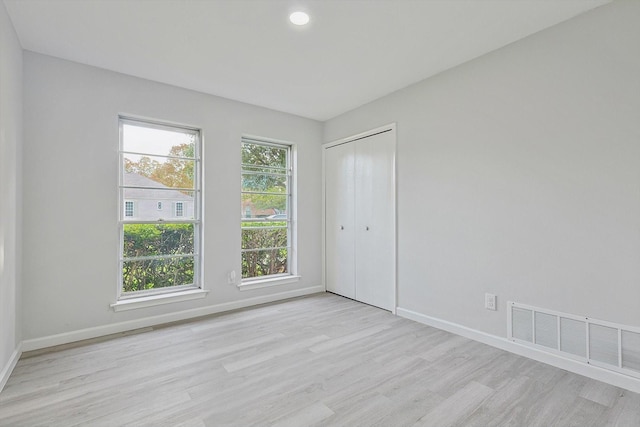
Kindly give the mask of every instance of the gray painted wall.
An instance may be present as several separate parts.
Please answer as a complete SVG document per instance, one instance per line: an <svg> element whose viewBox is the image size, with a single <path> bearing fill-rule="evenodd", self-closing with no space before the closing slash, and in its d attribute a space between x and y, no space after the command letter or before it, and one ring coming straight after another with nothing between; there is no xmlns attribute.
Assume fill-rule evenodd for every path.
<svg viewBox="0 0 640 427"><path fill-rule="evenodd" d="M499 336L506 336L506 304L508 300L640 327L640 85L640 2L618 2L609 4L328 121L325 125L325 142L397 121L398 251L398 294L400 307ZM498 295L498 312L483 309L485 291Z"/></svg>
<svg viewBox="0 0 640 427"><path fill-rule="evenodd" d="M20 247L21 213L21 175L22 115L22 50L5 8L4 3L0 2L0 373L7 368L12 355L16 350L21 340L20 290L21 251ZM0 383L4 379L0 375Z"/></svg>
<svg viewBox="0 0 640 427"><path fill-rule="evenodd" d="M29 52L24 52L25 114L24 156L30 166L24 175L24 249L26 254L24 273L24 340L33 339L89 328L257 297L321 284L321 151L322 124L315 121ZM115 299L117 286L118 226L118 113L191 125L203 129L204 203L204 262L205 288L212 291L203 299L115 313L109 306ZM240 278L240 218L236 206L240 206L240 143L242 133L298 143L298 262L301 279L298 283L240 292L235 285L227 285L227 273L234 269Z"/></svg>

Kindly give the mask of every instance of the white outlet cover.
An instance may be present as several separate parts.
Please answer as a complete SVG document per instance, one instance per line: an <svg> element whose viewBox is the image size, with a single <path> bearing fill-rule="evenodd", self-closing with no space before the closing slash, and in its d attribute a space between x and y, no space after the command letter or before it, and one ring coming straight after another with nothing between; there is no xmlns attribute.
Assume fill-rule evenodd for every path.
<svg viewBox="0 0 640 427"><path fill-rule="evenodd" d="M485 308L491 310L496 311L497 309L496 299L497 299L496 295L487 293L485 295Z"/></svg>

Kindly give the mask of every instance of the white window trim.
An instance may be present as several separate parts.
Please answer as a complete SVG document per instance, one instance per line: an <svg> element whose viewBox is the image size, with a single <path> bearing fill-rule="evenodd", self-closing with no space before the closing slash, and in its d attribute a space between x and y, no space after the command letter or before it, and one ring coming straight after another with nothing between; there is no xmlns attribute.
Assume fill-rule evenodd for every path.
<svg viewBox="0 0 640 427"><path fill-rule="evenodd" d="M120 300L110 305L113 310L117 312L143 308L166 304L205 298L209 292L208 290L198 289L192 289L190 290L176 291L174 292L150 295L128 298Z"/></svg>
<svg viewBox="0 0 640 427"><path fill-rule="evenodd" d="M194 126L176 123L155 121L155 120L127 115L118 115L119 129L119 176L118 180L119 196L119 213L120 223L119 228L120 242L118 255L119 259L118 263L119 267L116 302L110 305L114 311L120 311L194 299L205 297L209 291L204 289L203 270L203 249L202 238L204 229L202 214L203 199L202 182L202 130ZM122 236L124 223L140 223L124 215L123 179L123 127L125 123L152 128L175 131L176 128L196 133L195 160L195 177L194 220L176 220L181 223L193 223L195 227L194 238L194 283L180 286L128 293L122 293L122 265L123 253ZM148 223L156 223L153 221L142 221ZM135 202L134 204L134 219L135 217Z"/></svg>
<svg viewBox="0 0 640 427"><path fill-rule="evenodd" d="M289 249L288 258L288 273L282 274L245 278L241 279L237 287L241 290L250 290L291 283L299 281L297 255L297 144L292 142L252 135L242 135L241 139L241 143L250 142L267 145L271 145L289 148L289 198L288 202L289 220L288 245Z"/></svg>
<svg viewBox="0 0 640 427"><path fill-rule="evenodd" d="M264 276L256 278L243 279L237 286L240 291L244 291L264 288L295 283L297 283L301 278L301 276L289 274L278 275Z"/></svg>

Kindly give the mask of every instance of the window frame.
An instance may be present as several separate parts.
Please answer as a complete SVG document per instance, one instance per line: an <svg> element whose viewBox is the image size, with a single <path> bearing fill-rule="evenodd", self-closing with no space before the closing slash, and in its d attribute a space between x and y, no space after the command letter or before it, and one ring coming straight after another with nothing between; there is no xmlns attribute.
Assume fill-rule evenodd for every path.
<svg viewBox="0 0 640 427"><path fill-rule="evenodd" d="M174 209L174 217L177 218L183 218L184 216L184 202L175 202Z"/></svg>
<svg viewBox="0 0 640 427"><path fill-rule="evenodd" d="M124 213L123 217L126 218L134 218L135 216L135 202L130 200L124 200ZM130 205L131 209L129 210L128 208ZM130 216L129 214L130 211Z"/></svg>
<svg viewBox="0 0 640 427"><path fill-rule="evenodd" d="M119 208L118 225L119 240L118 261L118 275L116 303L111 305L116 311L129 308L117 308L124 303L136 309L136 300L144 301L139 307L165 303L161 301L150 304L145 300L156 300L165 296L171 297L179 293L199 291L204 291L203 282L202 242L203 228L202 208L203 204L202 179L202 130L198 127L125 115L118 115L119 140L118 203ZM124 154L137 154L153 156L159 156L157 154L133 152L124 150L123 125L129 125L159 130L190 133L194 135L194 193L193 219L178 218L151 220L135 220L135 202L134 205L134 217L125 217L124 205L128 200L124 200L124 191L127 187L124 183ZM194 264L193 283L168 287L128 292L123 292L124 236L124 224L193 224L194 230L194 237L193 258ZM201 298L204 294L195 296Z"/></svg>
<svg viewBox="0 0 640 427"><path fill-rule="evenodd" d="M244 212L241 211L240 226L240 246L241 279L237 286L242 290L256 289L271 286L296 282L299 278L297 268L297 179L297 148L295 143L255 136L243 135L241 139L241 148L246 143L287 149L287 177L286 181L287 187L286 191L287 235L287 272L253 277L242 278L242 253L247 251L242 248L242 237ZM241 157L240 161L241 177L245 171ZM240 192L241 200L245 192L241 185Z"/></svg>

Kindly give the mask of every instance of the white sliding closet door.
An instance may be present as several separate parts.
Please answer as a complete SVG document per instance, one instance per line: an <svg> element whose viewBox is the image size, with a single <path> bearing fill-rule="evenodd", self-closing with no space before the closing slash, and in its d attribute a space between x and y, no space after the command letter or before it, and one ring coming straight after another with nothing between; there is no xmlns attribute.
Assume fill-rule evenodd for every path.
<svg viewBox="0 0 640 427"><path fill-rule="evenodd" d="M330 144L325 147L325 276L327 290L357 300L392 311L395 306L395 127L389 127L360 136Z"/></svg>
<svg viewBox="0 0 640 427"><path fill-rule="evenodd" d="M327 149L325 155L325 253L326 282L327 290L351 298L355 298L355 212L355 200L353 196L355 182L354 175L355 147L351 144L344 144Z"/></svg>
<svg viewBox="0 0 640 427"><path fill-rule="evenodd" d="M394 178L395 138L391 132L385 132L356 141L355 172L356 181L355 190L356 231L355 246L357 260L356 265L356 299L363 302L389 310L393 310L395 291L395 184Z"/></svg>

